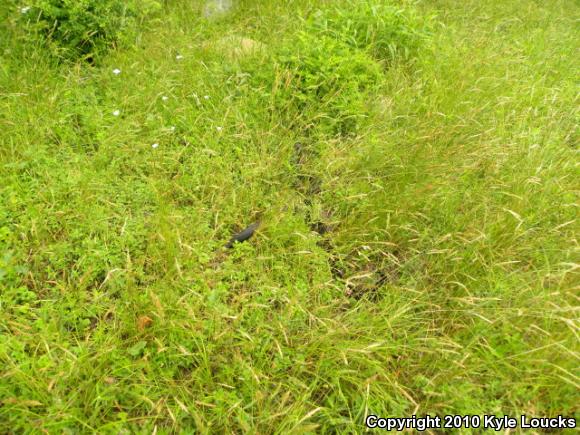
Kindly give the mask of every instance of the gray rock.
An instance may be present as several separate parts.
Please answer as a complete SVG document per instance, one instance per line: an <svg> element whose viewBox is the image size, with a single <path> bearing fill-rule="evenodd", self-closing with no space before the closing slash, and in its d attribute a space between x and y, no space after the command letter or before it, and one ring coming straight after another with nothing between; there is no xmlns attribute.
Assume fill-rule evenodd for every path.
<svg viewBox="0 0 580 435"><path fill-rule="evenodd" d="M233 0L207 0L204 7L203 12L204 17L208 18L212 18L217 16L221 16L226 14L232 9L233 5Z"/></svg>

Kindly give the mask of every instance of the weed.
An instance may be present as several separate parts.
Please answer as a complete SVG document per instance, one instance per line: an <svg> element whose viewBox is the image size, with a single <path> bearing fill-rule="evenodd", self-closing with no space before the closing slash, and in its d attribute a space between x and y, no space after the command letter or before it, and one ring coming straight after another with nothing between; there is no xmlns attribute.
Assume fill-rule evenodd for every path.
<svg viewBox="0 0 580 435"><path fill-rule="evenodd" d="M21 10L21 21L26 22L31 36L37 35L41 37L58 57L91 59L102 52L121 44L127 45L134 40L137 22L160 8L160 4L153 0L142 2L114 0L38 0L34 5Z"/></svg>
<svg viewBox="0 0 580 435"><path fill-rule="evenodd" d="M275 117L291 129L306 132L314 128L323 134L344 135L356 134L360 119L365 117L372 93L380 87L382 76L380 66L364 52L355 50L346 44L329 37L320 37L314 34L303 32L278 51L270 68L262 68L253 72L252 83L268 100Z"/></svg>
<svg viewBox="0 0 580 435"><path fill-rule="evenodd" d="M306 23L310 32L330 37L343 42L354 48L368 50L371 55L388 65L398 60L409 60L417 56L420 48L430 34L428 20L421 16L412 8L405 8L392 4L367 0L355 4L351 7L331 7L315 11Z"/></svg>

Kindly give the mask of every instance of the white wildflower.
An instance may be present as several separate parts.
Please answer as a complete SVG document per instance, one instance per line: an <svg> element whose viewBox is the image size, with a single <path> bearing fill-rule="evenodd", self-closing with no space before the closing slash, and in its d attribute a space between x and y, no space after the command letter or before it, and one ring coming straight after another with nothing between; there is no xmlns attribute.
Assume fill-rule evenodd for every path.
<svg viewBox="0 0 580 435"><path fill-rule="evenodd" d="M120 114L120 110L115 110L112 112L113 116L119 116Z"/></svg>
<svg viewBox="0 0 580 435"><path fill-rule="evenodd" d="M177 55L176 56L176 60L181 60L185 57L184 56L179 54Z"/></svg>
<svg viewBox="0 0 580 435"><path fill-rule="evenodd" d="M158 148L159 144L157 143L153 143L152 146L153 149Z"/></svg>
<svg viewBox="0 0 580 435"><path fill-rule="evenodd" d="M161 97L163 101L166 101L170 98L167 96L163 96Z"/></svg>
<svg viewBox="0 0 580 435"><path fill-rule="evenodd" d="M216 130L219 132L221 132L223 128L224 127L218 126L217 125Z"/></svg>
<svg viewBox="0 0 580 435"><path fill-rule="evenodd" d="M121 72L121 70L117 68L115 68L112 72L114 73L112 74L119 75Z"/></svg>
<svg viewBox="0 0 580 435"><path fill-rule="evenodd" d="M204 95L204 97L202 97L206 100L209 100L210 98L210 96L208 95Z"/></svg>
<svg viewBox="0 0 580 435"><path fill-rule="evenodd" d="M25 6L20 9L20 11L22 14L26 14L31 8L30 6Z"/></svg>

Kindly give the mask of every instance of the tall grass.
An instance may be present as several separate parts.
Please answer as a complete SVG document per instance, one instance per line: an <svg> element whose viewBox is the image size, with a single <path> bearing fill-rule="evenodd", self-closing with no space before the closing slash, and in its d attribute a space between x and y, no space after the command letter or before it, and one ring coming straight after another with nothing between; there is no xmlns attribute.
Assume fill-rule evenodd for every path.
<svg viewBox="0 0 580 435"><path fill-rule="evenodd" d="M428 1L350 10L341 2L247 2L216 18L203 18L203 3L166 2L161 20L142 28L134 46L109 52L96 67L83 62L60 64L25 38L11 11L0 49L0 432L261 432L360 432L367 414L403 417L418 414L576 415L577 389L577 99L576 84L578 35L573 24L579 11L574 1ZM260 217L263 225L249 242L222 249L232 234ZM338 80L319 50L338 47ZM281 80L314 71L315 78L281 87ZM357 128L344 133L333 121L358 118ZM239 49L243 38L262 44L255 50ZM316 53L314 69L304 70L309 53ZM316 45L318 31L325 34L329 45ZM355 69L361 59L368 76ZM326 95L315 91L330 83ZM417 46L404 42L418 35ZM406 36L395 44L391 34ZM295 104L303 95L308 105ZM285 64L284 53L295 56Z"/></svg>

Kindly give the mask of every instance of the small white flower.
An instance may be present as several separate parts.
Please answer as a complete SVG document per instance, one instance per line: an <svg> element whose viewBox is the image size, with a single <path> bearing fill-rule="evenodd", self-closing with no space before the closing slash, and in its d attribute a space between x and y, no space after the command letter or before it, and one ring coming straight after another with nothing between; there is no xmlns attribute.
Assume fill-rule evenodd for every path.
<svg viewBox="0 0 580 435"><path fill-rule="evenodd" d="M221 132L223 128L224 127L218 126L217 125L216 130L219 132Z"/></svg>
<svg viewBox="0 0 580 435"><path fill-rule="evenodd" d="M176 60L181 60L185 57L179 54L177 55L176 56Z"/></svg>
<svg viewBox="0 0 580 435"><path fill-rule="evenodd" d="M30 6L25 6L20 9L20 11L22 14L26 14L31 8Z"/></svg>
<svg viewBox="0 0 580 435"><path fill-rule="evenodd" d="M209 100L210 98L210 96L208 95L204 95L204 97L202 97L206 100Z"/></svg>
<svg viewBox="0 0 580 435"><path fill-rule="evenodd" d="M113 116L119 116L120 114L120 110L115 110L112 112Z"/></svg>
<svg viewBox="0 0 580 435"><path fill-rule="evenodd" d="M176 128L175 126L171 126L170 128L169 126L169 130L172 132L173 132L177 129Z"/></svg>
<svg viewBox="0 0 580 435"><path fill-rule="evenodd" d="M157 143L153 143L152 146L153 149L158 148L159 144Z"/></svg>
<svg viewBox="0 0 580 435"><path fill-rule="evenodd" d="M170 98L167 96L163 96L161 97L163 101L166 101Z"/></svg>
<svg viewBox="0 0 580 435"><path fill-rule="evenodd" d="M114 73L112 74L119 75L121 72L121 70L117 68L115 68L112 72Z"/></svg>

